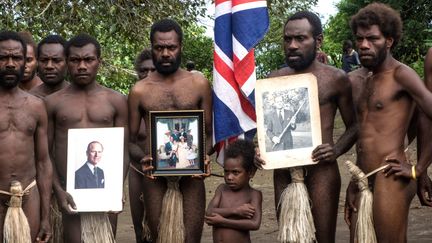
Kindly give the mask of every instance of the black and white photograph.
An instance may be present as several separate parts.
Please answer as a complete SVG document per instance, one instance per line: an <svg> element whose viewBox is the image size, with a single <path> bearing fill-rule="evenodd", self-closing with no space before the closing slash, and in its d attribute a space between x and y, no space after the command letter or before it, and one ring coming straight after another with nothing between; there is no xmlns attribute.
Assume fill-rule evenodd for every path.
<svg viewBox="0 0 432 243"><path fill-rule="evenodd" d="M317 96L316 78L311 74L304 74L259 80L257 84L255 97L256 97L257 122L259 146L263 158L267 158L268 163L264 168L279 168L310 164L312 163L310 156L312 149L321 141L319 107Z"/></svg>
<svg viewBox="0 0 432 243"><path fill-rule="evenodd" d="M200 174L204 173L203 155L204 141L204 135L203 130L204 126L203 119L203 111L171 111L167 112L150 112L151 136L153 164L154 168L153 174L166 176L173 175L187 175Z"/></svg>
<svg viewBox="0 0 432 243"><path fill-rule="evenodd" d="M123 165L123 144L124 128L82 128L80 129L69 129L68 134L67 190L73 197L77 207L77 212L91 212L122 211Z"/></svg>

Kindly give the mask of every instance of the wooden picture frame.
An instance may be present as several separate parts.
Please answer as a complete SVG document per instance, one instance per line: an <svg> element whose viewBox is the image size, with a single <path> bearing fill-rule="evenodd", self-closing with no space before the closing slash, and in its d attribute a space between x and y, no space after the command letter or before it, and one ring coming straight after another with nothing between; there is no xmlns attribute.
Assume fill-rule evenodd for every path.
<svg viewBox="0 0 432 243"><path fill-rule="evenodd" d="M200 175L205 173L204 161L205 157L205 137L204 110L183 110L181 111L150 111L149 119L150 129L150 135L151 155L153 159L152 164L154 168L152 174L155 176L177 176Z"/></svg>
<svg viewBox="0 0 432 243"><path fill-rule="evenodd" d="M66 188L67 192L71 194L77 207L76 212L95 212L122 211L123 207L122 199L123 195L123 175L124 143L124 127L110 127L108 128L80 128L68 130L67 159L67 175ZM88 147L100 154L96 166L93 165L91 152L89 152ZM97 147L92 147L98 143Z"/></svg>
<svg viewBox="0 0 432 243"><path fill-rule="evenodd" d="M311 158L311 155L314 148L322 143L321 132L321 126L318 95L317 78L312 74L299 74L258 80L256 85L255 94L257 121L258 142L260 150L261 156L266 162L263 169L271 169L300 166L314 164Z"/></svg>

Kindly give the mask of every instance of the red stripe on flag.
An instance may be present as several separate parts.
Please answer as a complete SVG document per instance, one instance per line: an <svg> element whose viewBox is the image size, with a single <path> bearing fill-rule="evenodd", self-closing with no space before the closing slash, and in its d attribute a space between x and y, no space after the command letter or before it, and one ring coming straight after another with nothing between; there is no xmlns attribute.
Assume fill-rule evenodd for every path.
<svg viewBox="0 0 432 243"><path fill-rule="evenodd" d="M217 54L218 53L214 52L214 64L215 68L220 75L227 81L234 90L236 93L240 101L241 108L243 109L244 113L248 115L253 121L256 121L256 117L255 110L253 106L245 96L244 98L244 96L240 90L240 86L238 84L234 79L234 75L232 71L226 64Z"/></svg>
<svg viewBox="0 0 432 243"><path fill-rule="evenodd" d="M264 0L232 0L232 5L233 7L237 5L248 3L256 2L260 2Z"/></svg>
<svg viewBox="0 0 432 243"><path fill-rule="evenodd" d="M235 78L237 82L241 86L243 86L245 82L249 79L249 77L253 74L255 65L254 58L254 51L253 49L240 61L234 54L234 66L237 71L235 74Z"/></svg>
<svg viewBox="0 0 432 243"><path fill-rule="evenodd" d="M226 2L231 0L216 0L215 3L216 5Z"/></svg>

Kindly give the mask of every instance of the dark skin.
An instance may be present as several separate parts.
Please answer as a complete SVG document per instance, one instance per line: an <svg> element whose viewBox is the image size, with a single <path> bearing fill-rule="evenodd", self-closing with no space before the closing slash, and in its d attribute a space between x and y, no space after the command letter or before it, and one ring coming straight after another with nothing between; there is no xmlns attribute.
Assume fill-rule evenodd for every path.
<svg viewBox="0 0 432 243"><path fill-rule="evenodd" d="M194 74L182 69L178 69L170 74L162 74L158 70L149 74L145 81L136 83L130 92L128 101L129 105L130 134L131 146L137 148L137 137L141 120L148 121L149 117L149 111L180 110L191 110L202 109L205 113L206 150L209 155L212 150L212 102L211 89L209 83L202 75ZM185 223L185 231L186 242L200 242L204 222L205 200L205 192L203 178L182 177L180 181L180 189L183 195L184 215L184 219L188 219ZM165 178L159 176L156 180L145 177L143 184L146 208L153 208L146 213L153 240L158 238L159 217L161 212L162 200L167 187ZM181 54L181 44L175 31L168 32L156 32L154 38L152 46L153 61L162 60L164 67L171 67L173 60ZM150 150L150 142L147 136L144 147L142 147L143 170L147 171L153 168L148 164L152 159L149 154ZM148 135L150 127L146 126Z"/></svg>
<svg viewBox="0 0 432 243"><path fill-rule="evenodd" d="M258 230L260 226L262 214L262 193L250 187L249 180L254 176L255 172L247 172L243 166L243 157L239 157L226 159L224 163L224 172L225 184L221 184L217 189L213 198L209 204L206 213L205 221L209 226L213 226L213 242L251 242L249 230Z"/></svg>
<svg viewBox="0 0 432 243"><path fill-rule="evenodd" d="M351 90L351 86L347 77L344 72L314 60L304 69L298 70L288 67L272 72L269 77L274 77L305 73L312 73L317 77L318 87L318 95L320 108L322 143L314 149L311 156L316 165L306 166L307 174L305 181L312 203L312 212L316 229L316 238L318 242L335 242L335 236L337 212L341 181L336 158L343 154L355 143L357 130L353 108ZM312 34L312 27L306 19L289 21L285 27L284 34L284 47L287 58L293 61L304 59L307 53L315 52L320 46L323 38L321 34L314 38ZM274 174L275 200L276 208L282 192L291 181L289 170L283 169L275 169ZM344 122L346 130L334 144L333 135L334 119L338 108ZM261 160L256 157L257 162Z"/></svg>
<svg viewBox="0 0 432 243"><path fill-rule="evenodd" d="M360 125L358 143L358 166L367 173L383 165L389 166L370 179L372 183L374 200L373 207L373 214L378 242L406 242L407 221L409 206L416 190L416 181L412 179L412 165L408 163L404 151L405 139L416 103L429 117L432 113L428 106L431 95L415 71L393 58L390 50L393 44L393 37L384 37L377 25L373 25L366 28L359 27L356 32L358 49L363 68L349 75L354 88L354 101ZM351 226L351 241L353 241L353 234L356 218L355 212L359 197L355 187L351 182L347 190L345 218ZM417 176L424 173L426 153L415 168Z"/></svg>
<svg viewBox="0 0 432 243"><path fill-rule="evenodd" d="M422 205L432 207L432 184L431 180L427 174L427 169L430 165L432 158L430 147L430 138L432 135L432 120L427 117L424 113L419 113L419 122L417 146L419 153L418 160L419 162L416 169L424 172L418 175L418 180L417 195ZM425 83L428 89L432 91L432 48L430 48L427 53L425 60L424 67Z"/></svg>
<svg viewBox="0 0 432 243"><path fill-rule="evenodd" d="M36 52L35 47L34 49L32 45L27 45L26 61L23 79L22 80L19 85L19 89L20 88L25 91L28 91L42 83L41 79L36 75L37 65Z"/></svg>
<svg viewBox="0 0 432 243"><path fill-rule="evenodd" d="M142 197L144 197L142 185L143 181L143 175L139 173L133 169L130 169L128 178L129 194L129 199L132 218L137 243L145 243L146 241L142 240L143 222L144 218L145 208L144 202ZM153 72L155 68L152 59L146 59L141 62L138 66L137 74L140 81L138 82L143 82L150 72ZM145 124L143 120L142 120L139 127L139 132L137 136L137 144L139 148L144 147L146 136L145 131L146 133ZM140 151L138 151L138 155L130 150L131 163L136 169L141 169L140 161L142 157L139 156Z"/></svg>
<svg viewBox="0 0 432 243"><path fill-rule="evenodd" d="M13 40L0 41L0 72L10 72L0 78L0 114L0 161L0 189L8 191L13 180L19 181L24 190L34 179L38 185L29 190L29 194L23 197L22 208L29 222L32 242L47 242L51 236L51 229L49 219L49 207L52 185L52 167L48 150L47 128L48 123L45 106L41 100L23 91L16 86L19 81L18 73L24 71L24 50L20 42ZM0 226L2 230L7 208L6 204L11 196L0 194ZM0 241L3 241L3 234L0 234ZM8 83L16 83L12 86L7 86Z"/></svg>
<svg viewBox="0 0 432 243"><path fill-rule="evenodd" d="M66 58L64 48L61 44L57 43L48 43L41 46L40 51L38 58L38 72L43 82L44 83L31 89L30 93L42 98L55 92L68 86L69 84L65 79L66 74L67 70Z"/></svg>
<svg viewBox="0 0 432 243"><path fill-rule="evenodd" d="M65 187L67 159L67 136L69 128L124 127L125 131L124 165L123 166L124 176L126 176L129 161L127 148L128 134L127 103L125 97L119 93L99 85L95 80L98 68L101 61L97 56L94 44L88 44L81 47L71 46L68 60L68 70L71 76L72 81L71 85L45 98L48 112L49 124L48 134L50 147L52 152L53 162L56 169L54 179L54 190L59 206L63 213L64 240L67 242L81 243L81 237L80 215L74 212L70 208L76 208L73 198L65 191ZM112 228L115 235L117 215L112 213L110 217Z"/></svg>

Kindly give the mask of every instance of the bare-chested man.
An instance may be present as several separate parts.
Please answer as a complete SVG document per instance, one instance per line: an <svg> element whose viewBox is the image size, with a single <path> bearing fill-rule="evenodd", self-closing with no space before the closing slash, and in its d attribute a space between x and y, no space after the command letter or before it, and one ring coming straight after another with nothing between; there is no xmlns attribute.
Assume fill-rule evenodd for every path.
<svg viewBox="0 0 432 243"><path fill-rule="evenodd" d="M20 37L23 39L26 45L27 50L26 55L26 61L24 73L23 77L19 85L19 89L20 88L23 90L28 91L33 88L43 83L39 77L38 77L36 73L37 69L37 48L36 44L33 39L32 35L28 32L19 32Z"/></svg>
<svg viewBox="0 0 432 243"><path fill-rule="evenodd" d="M23 201L21 206L28 220L31 232L31 238L32 242L38 241L47 242L51 234L51 230L49 222L49 208L52 184L52 165L49 157L47 131L48 122L45 107L43 101L23 91L17 87L23 76L25 61L26 46L24 42L16 32L0 32L0 150L0 190L9 191L12 181L17 181L21 183L23 190L36 180L36 185L28 189L26 194L22 197ZM0 192L0 227L3 233L5 214L10 196ZM3 234L0 234L0 241L3 242Z"/></svg>
<svg viewBox="0 0 432 243"><path fill-rule="evenodd" d="M287 21L284 28L284 47L287 67L271 72L270 77L307 73L313 73L317 78L321 121L322 145L317 146L312 153L312 159L318 164L305 167L306 171L305 181L312 203L312 210L316 231L316 238L318 242L335 242L335 237L337 213L341 182L338 166L336 159L352 147L355 142L357 129L354 115L350 83L347 76L343 71L319 62L315 57L317 52L323 41L322 28L320 20L315 14L307 11L302 11L291 16ZM277 169L274 173L275 203L277 207L282 192L291 181L289 170ZM335 144L333 140L333 131L335 116L338 108L345 125L346 129Z"/></svg>
<svg viewBox="0 0 432 243"><path fill-rule="evenodd" d="M416 178L424 173L428 162L420 157L417 167L408 163L404 151L404 142L413 113L416 104L428 117L432 117L432 95L414 70L396 60L392 57L391 50L397 45L402 33L402 22L398 13L386 5L378 3L373 3L360 10L351 20L351 28L356 38L356 43L363 68L350 73L350 78L353 85L354 95L353 97L359 122L358 157L358 165L366 174L384 165L390 165L383 171L369 177L369 183L373 191L373 216L376 234L378 242L406 242L408 210L416 191ZM354 208L357 206L356 187L351 183L347 191L346 214L346 219L351 225L351 231L354 232L356 219Z"/></svg>
<svg viewBox="0 0 432 243"><path fill-rule="evenodd" d="M129 194L129 199L132 218L137 243L143 243L148 242L145 235L143 235L143 222L145 214L144 195L142 186L143 180L141 172L139 171L141 167L139 163L142 157L140 157L140 152L136 155L130 150L131 161L130 166L130 170L128 178ZM148 75L151 72L155 71L155 69L152 58L151 50L146 48L140 53L136 59L135 64L135 70L140 81L140 82L144 82L144 80ZM145 146L145 124L142 119L141 121L137 138L137 145L141 148Z"/></svg>
<svg viewBox="0 0 432 243"><path fill-rule="evenodd" d="M68 70L72 82L69 86L46 97L46 101L49 121L49 143L52 150L53 161L56 169L53 183L53 187L59 206L63 212L63 216L64 238L66 242L81 243L81 238L80 215L72 212L70 207L74 208L75 206L73 199L65 190L66 175L67 167L67 137L69 128L125 127L125 142L128 138L127 131L127 102L125 97L119 93L99 85L96 81L96 77L99 66L101 62L101 53L100 46L96 39L86 34L80 34L70 39L66 46L66 54ZM127 143L125 144L124 174L127 172L127 166L129 162L128 157ZM111 225L115 235L117 215L111 215Z"/></svg>
<svg viewBox="0 0 432 243"><path fill-rule="evenodd" d="M418 127L417 150L419 155L418 158L417 169L424 172L418 176L418 183L417 194L422 205L432 207L432 182L427 173L427 169L430 165L432 161L431 138L432 136L432 119L429 119L424 113L420 113L419 116ZM432 48L430 48L427 53L424 64L424 73L425 83L429 90L432 91ZM418 169L419 166L423 166L423 168Z"/></svg>
<svg viewBox="0 0 432 243"><path fill-rule="evenodd" d="M38 73L43 82L42 84L31 89L30 93L42 98L70 85L65 79L67 71L65 48L66 41L62 37L58 35L49 35L40 42L39 42L37 50L38 56Z"/></svg>
<svg viewBox="0 0 432 243"><path fill-rule="evenodd" d="M150 36L153 60L157 72L153 72L142 82L138 82L131 90L128 101L129 105L130 129L131 143L136 144L141 117L147 122L149 115L149 111L180 110L192 110L203 109L205 113L205 121L207 154L211 153L212 117L212 102L211 89L209 83L202 75L191 73L180 68L181 52L183 35L181 28L174 20L162 20L152 25ZM180 181L180 189L183 195L185 234L185 242L200 242L203 226L205 207L205 192L203 178L182 177ZM167 183L165 177L158 177L154 179L144 178L143 186L145 197L145 207L153 209L147 211L147 217L153 240L158 238L158 228L163 196L167 188ZM149 154L150 148L149 138L147 137L141 158ZM150 129L147 127L147 135Z"/></svg>

